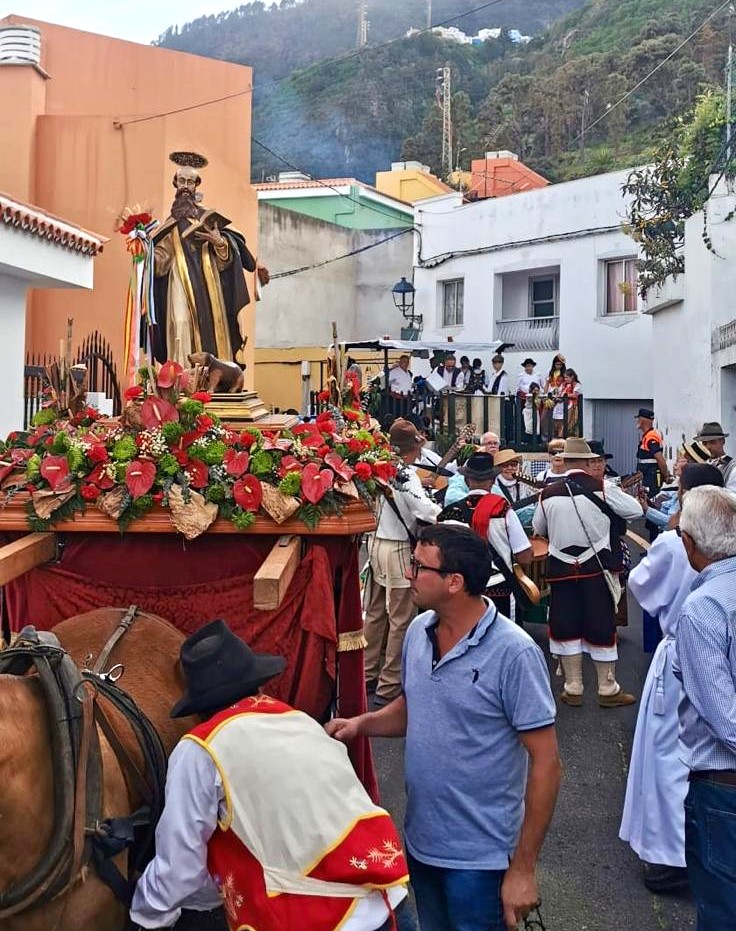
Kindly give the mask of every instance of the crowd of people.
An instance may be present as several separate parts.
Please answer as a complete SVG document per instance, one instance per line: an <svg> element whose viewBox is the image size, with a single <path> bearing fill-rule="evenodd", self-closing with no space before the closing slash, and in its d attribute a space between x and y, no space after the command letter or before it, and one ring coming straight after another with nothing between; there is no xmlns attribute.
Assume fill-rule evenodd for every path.
<svg viewBox="0 0 736 931"><path fill-rule="evenodd" d="M640 489L623 487L602 444L575 437L550 440L544 467L532 477L516 450L501 448L496 434L485 434L462 464L453 460L441 503L433 486L439 457L414 421L395 419L388 433L403 466L379 506L376 531L369 540L365 604L365 675L372 708L358 717L331 719L326 728L259 691L284 665L278 657L258 656L217 621L189 639L181 651L188 692L172 713L202 716L171 757L165 810L157 834L157 853L135 889L131 918L141 928L171 927L183 908L208 909L224 901L230 927L364 931L414 928L405 893L411 881L421 931L505 931L525 924L540 902L535 866L554 811L562 775L555 725L559 702L572 715L586 702L583 673L586 654L596 672L595 702L605 716L638 700L617 681L617 623L627 587L653 621L660 637L641 697L620 834L643 861L644 883L657 894L690 886L697 905L698 931L736 927L736 504L734 460L724 451L727 435L716 422L704 423L670 472L652 409L638 414ZM389 814L372 803L351 769L343 746L359 737L404 737L407 804L403 841ZM549 588L549 650L563 683L556 703L543 651L520 623L537 587L530 579L539 537L547 540L546 583ZM654 543L631 572L625 542L629 522L647 517Z"/></svg>
<svg viewBox="0 0 736 931"><path fill-rule="evenodd" d="M529 356L522 362L520 374L511 375L506 371L504 355L498 353L492 357L490 370L485 369L481 358L471 359L463 354L458 361L455 355L449 354L435 355L429 360L431 373L428 378L413 375L410 368L411 360L409 354L402 354L389 371L389 392L394 399L403 399L423 393L427 384L434 393L450 392L475 395L495 395L519 403L524 433L530 438L546 441L578 433L582 387L577 372L566 364L566 358L560 354L555 355L547 374L537 372L537 362Z"/></svg>

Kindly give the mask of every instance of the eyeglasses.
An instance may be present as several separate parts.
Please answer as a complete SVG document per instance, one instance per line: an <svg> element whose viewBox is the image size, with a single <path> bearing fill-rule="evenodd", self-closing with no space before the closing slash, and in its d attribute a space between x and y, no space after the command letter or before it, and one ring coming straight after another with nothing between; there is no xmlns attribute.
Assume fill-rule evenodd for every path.
<svg viewBox="0 0 736 931"><path fill-rule="evenodd" d="M425 565L418 562L413 555L410 558L409 563L411 571L411 575L413 579L417 579L420 571L425 570L437 573L444 576L445 575L450 574L449 571L441 568L437 568Z"/></svg>

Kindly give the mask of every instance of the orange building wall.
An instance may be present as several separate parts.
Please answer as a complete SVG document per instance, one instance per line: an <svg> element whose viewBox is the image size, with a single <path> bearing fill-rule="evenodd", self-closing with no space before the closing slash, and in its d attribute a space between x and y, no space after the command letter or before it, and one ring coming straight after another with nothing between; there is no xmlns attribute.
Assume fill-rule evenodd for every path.
<svg viewBox="0 0 736 931"><path fill-rule="evenodd" d="M252 252L257 255L257 196L249 185L252 69L186 54L131 43L14 16L0 22L33 23L42 33L42 66L49 76L46 82L32 66L0 67L0 94L5 112L0 116L4 151L0 164L0 189L111 239L95 262L95 286L93 292L38 291L30 297L27 330L28 350L56 352L68 316L74 317L75 345L92 330L99 329L112 344L118 361L122 356L124 303L131 265L122 237L115 232L115 221L123 207L141 203L162 220L167 218L174 191L171 183L175 168L167 156L173 150L194 150L206 155L211 164L202 173L203 204L220 208L245 235ZM248 386L252 387L254 371L254 301L246 311ZM193 105L224 96L230 99L198 107ZM248 275L248 288L253 300L253 275ZM173 109L184 112L158 116Z"/></svg>

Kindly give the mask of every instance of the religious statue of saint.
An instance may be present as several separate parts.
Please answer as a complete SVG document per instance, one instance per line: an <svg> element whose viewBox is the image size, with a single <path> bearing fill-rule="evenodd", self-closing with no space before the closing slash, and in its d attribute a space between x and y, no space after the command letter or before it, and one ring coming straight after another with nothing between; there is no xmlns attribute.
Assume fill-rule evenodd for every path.
<svg viewBox="0 0 736 931"><path fill-rule="evenodd" d="M231 361L238 358L246 343L239 324L239 314L250 301L244 273L256 271L256 260L248 249L243 234L229 226L229 220L217 211L203 208L198 190L201 183L200 170L208 164L206 158L193 152L174 152L169 158L177 166L173 181L176 192L169 217L156 232L154 238L154 295L157 323L151 335L154 358L161 362L171 359L187 367L189 354L210 353L219 359Z"/></svg>

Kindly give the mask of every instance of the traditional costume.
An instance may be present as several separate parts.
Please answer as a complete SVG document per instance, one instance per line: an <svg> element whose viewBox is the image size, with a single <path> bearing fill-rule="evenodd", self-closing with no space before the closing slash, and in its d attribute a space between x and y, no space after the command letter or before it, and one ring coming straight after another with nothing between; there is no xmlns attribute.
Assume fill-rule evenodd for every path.
<svg viewBox="0 0 736 931"><path fill-rule="evenodd" d="M533 519L533 528L536 533L549 539L549 557L547 577L551 588L549 622L551 654L559 656L566 683L560 700L568 704L581 705L583 692L582 653L587 652L595 663L598 679L598 702L607 708L630 703L635 699L625 694L615 679L615 663L618 657L616 638L616 609L621 592L616 575L621 570L621 551L618 541L625 528L625 521L642 516L642 508L636 500L611 483L604 483L580 470L572 469L564 478L545 487ZM566 460L584 460L598 457L583 439L567 439L563 455Z"/></svg>
<svg viewBox="0 0 736 931"><path fill-rule="evenodd" d="M373 804L357 778L343 746L329 738L320 725L305 714L256 690L284 668L282 658L255 654L220 621L215 621L185 641L180 658L189 689L172 711L174 718L195 713L210 714L209 720L191 730L175 749L167 780L166 805L156 833L156 856L138 882L130 917L144 928L170 927L177 921L182 907L204 910L224 906L230 931L254 928L263 931L302 928L319 931L374 931L385 926L394 907L405 897L408 871L398 833L388 813Z"/></svg>

